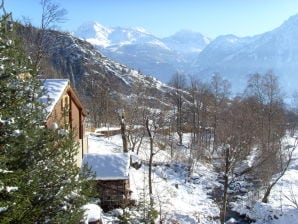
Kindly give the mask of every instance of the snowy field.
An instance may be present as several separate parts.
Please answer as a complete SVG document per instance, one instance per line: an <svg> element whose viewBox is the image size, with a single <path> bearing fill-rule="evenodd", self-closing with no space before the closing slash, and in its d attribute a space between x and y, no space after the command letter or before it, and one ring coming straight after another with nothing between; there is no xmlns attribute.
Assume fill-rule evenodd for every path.
<svg viewBox="0 0 298 224"><path fill-rule="evenodd" d="M216 180L216 173L212 171L212 167L197 162L194 166L192 174L189 178L187 167L183 162L171 161L170 155L166 151L161 151L154 157L154 161L158 164L153 168L154 175L153 176L155 204L160 216L157 221L162 221L162 223L179 223L192 224L199 223L208 224L219 223L219 210L217 205L208 194L215 187L220 185ZM255 219L257 224L270 224L293 224L298 223L298 210L288 198L298 200L298 148L294 153L294 157L289 169L284 176L273 189L269 199L269 203L265 204L258 202L250 202L253 196L248 193L246 197L234 204L234 208L239 212L248 214L250 218ZM108 137L98 137L90 135L88 136L89 153L108 154L121 152L122 146L122 142L120 134ZM145 164L139 169L130 168L130 175L131 189L134 191L133 196L140 199L142 194L147 187L148 183L148 168ZM149 148L148 143L145 142L140 151L139 158L145 161L149 158L146 152ZM108 214L104 214L103 216L106 223L113 223L114 218ZM294 138L288 138L289 144L294 144ZM187 151L182 153L187 157ZM252 209L248 210L246 206L250 206ZM184 142L185 146L188 143Z"/></svg>

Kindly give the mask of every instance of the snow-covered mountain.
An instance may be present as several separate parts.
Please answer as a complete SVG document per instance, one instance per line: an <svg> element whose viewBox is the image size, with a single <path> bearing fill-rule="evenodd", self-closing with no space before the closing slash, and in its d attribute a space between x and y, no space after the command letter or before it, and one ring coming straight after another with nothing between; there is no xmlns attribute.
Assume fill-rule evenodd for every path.
<svg viewBox="0 0 298 224"><path fill-rule="evenodd" d="M203 77L209 77L212 73L217 72L221 74L231 81L234 88L234 90L241 90L237 87L243 87L245 83L247 75L258 72L263 73L270 71L279 76L283 87L290 92L297 88L295 84L298 80L297 72L298 70L298 15L291 17L279 27L273 30L257 36L240 38L233 35L220 36L210 43L198 56L192 68L192 72Z"/></svg>
<svg viewBox="0 0 298 224"><path fill-rule="evenodd" d="M152 75L163 81L168 81L173 74L178 71L184 71L189 62L196 58L198 52L199 52L210 42L209 38L205 37L199 33L183 30L169 37L161 39L153 35L141 28L125 28L119 27L111 28L107 28L96 22L89 22L80 26L75 33L76 36L81 38L96 46L102 53L116 61L125 64L146 74Z"/></svg>
<svg viewBox="0 0 298 224"><path fill-rule="evenodd" d="M97 23L91 23L83 24L75 33L75 35L86 40L94 45L106 56L140 71L146 74L152 75L162 81L167 82L174 73L178 71L188 74L194 75L204 80L208 80L213 73L219 73L231 82L234 92L242 91L246 83L248 75L256 72L263 73L270 71L279 76L281 81L282 87L289 93L297 89L295 85L298 81L297 70L298 72L298 14L291 17L279 27L271 31L259 35L248 37L238 37L234 35L228 35L220 36L213 40L204 36L199 33L185 30L182 30L169 37L163 38L159 38L142 29L134 28L107 28Z"/></svg>
<svg viewBox="0 0 298 224"><path fill-rule="evenodd" d="M163 38L164 43L171 48L180 53L188 54L193 53L198 53L202 51L211 41L211 38L206 37L204 36L200 33L188 30L180 30L173 35L169 37Z"/></svg>
<svg viewBox="0 0 298 224"><path fill-rule="evenodd" d="M70 80L74 88L79 92L84 92L84 86L81 81L89 77L94 77L95 79L94 83L100 85L106 85L103 87L110 89L112 97L117 100L129 101L130 97L134 97L133 88L137 85L142 85L146 90L147 88L146 95L149 105L154 105L153 108L160 108L167 107L169 101L167 98L172 90L172 88L153 77L145 75L138 71L128 67L120 63L116 62L105 56L100 52L91 44L85 41L75 37L70 34L57 31L50 30L46 33L48 42L52 43L48 50L48 60L45 61L46 74L44 74L44 78L65 78ZM25 41L28 46L34 46L33 38L26 39L37 32L32 33L30 30L24 27L22 32L26 41ZM86 36L90 35L86 32ZM106 30L107 34L110 31ZM27 34L28 31L30 35Z"/></svg>
<svg viewBox="0 0 298 224"><path fill-rule="evenodd" d="M100 47L105 48L109 48L118 47L123 45L136 44L151 42L153 43L158 42L158 38L155 37L145 30L141 28L124 28L118 27L112 28L108 28L96 22L86 22L79 27L75 33L75 36L82 38L94 45Z"/></svg>

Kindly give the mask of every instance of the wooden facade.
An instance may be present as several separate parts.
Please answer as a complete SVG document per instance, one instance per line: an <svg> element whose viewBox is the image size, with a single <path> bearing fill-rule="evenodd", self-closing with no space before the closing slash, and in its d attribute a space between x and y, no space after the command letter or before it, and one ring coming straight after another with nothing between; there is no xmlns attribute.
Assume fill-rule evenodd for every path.
<svg viewBox="0 0 298 224"><path fill-rule="evenodd" d="M58 125L59 128L67 128L73 130L75 140L79 143L78 153L76 158L77 164L80 168L82 161L83 156L87 151L87 138L85 135L85 125L86 111L73 88L71 86L69 80L59 79L48 79L43 82L49 98L51 100L51 104L48 108L48 114L46 122L46 127L50 128L54 125Z"/></svg>

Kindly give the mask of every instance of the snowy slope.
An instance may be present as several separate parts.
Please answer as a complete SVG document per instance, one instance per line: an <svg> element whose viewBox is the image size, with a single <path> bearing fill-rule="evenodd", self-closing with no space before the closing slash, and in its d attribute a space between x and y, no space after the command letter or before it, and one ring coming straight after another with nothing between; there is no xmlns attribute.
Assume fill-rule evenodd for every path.
<svg viewBox="0 0 298 224"><path fill-rule="evenodd" d="M198 223L213 224L218 223L215 220L219 213L217 206L209 196L208 193L216 183L215 181L215 175L211 170L199 163L195 165L195 169L193 175L193 180L185 184L186 173L184 164L176 163L166 158L169 158L164 155L158 155L155 160L166 164L162 165L156 166L153 171L154 192L156 197L156 209L161 212L161 217L165 223L169 223L174 222L188 224L194 224ZM100 155L103 154L120 153L122 143L120 134L108 138L102 137L89 136L89 152ZM144 189L144 184L147 185L148 167L144 165L138 170L131 168L130 171L130 182L133 186L130 188L135 189L133 193L140 199ZM148 145L144 143L140 158L146 159L146 149ZM106 219L110 218L108 214L104 214Z"/></svg>
<svg viewBox="0 0 298 224"><path fill-rule="evenodd" d="M117 100L121 99L124 101L129 100L132 94L132 89L136 83L143 84L144 88L151 86L146 96L149 102L150 100L152 105L156 105L158 108L161 103L164 107L168 104L169 100L167 100L168 93L173 89L156 79L124 65L116 62L105 56L101 52L88 42L75 37L70 34L56 31L47 31L47 37L50 43L54 43L49 50L49 59L44 63L49 63L45 66L50 69L44 74L43 78L58 78L69 79L72 85L79 93L84 92L84 86L81 85L83 79L89 76L95 77L97 83L105 85L105 88L110 89L112 97ZM28 30L24 26L24 38L27 38L31 35L25 35ZM103 35L110 32L101 27L96 27L99 29L105 30ZM32 39L28 38L28 43L33 45L36 43L31 43ZM86 31L86 35L88 36L88 32Z"/></svg>

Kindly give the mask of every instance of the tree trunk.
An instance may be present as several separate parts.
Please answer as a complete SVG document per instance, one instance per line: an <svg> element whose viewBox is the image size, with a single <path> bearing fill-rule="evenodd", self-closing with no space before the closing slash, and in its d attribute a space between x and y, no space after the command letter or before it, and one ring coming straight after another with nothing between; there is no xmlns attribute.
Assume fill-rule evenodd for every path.
<svg viewBox="0 0 298 224"><path fill-rule="evenodd" d="M212 150L211 154L213 155L216 150L217 152L217 124L218 120L216 114L214 118L213 134L213 143Z"/></svg>
<svg viewBox="0 0 298 224"><path fill-rule="evenodd" d="M124 120L124 116L122 114L120 122L121 128L121 133L123 145L123 152L126 153L128 152L127 142L126 133L126 129Z"/></svg>
<svg viewBox="0 0 298 224"><path fill-rule="evenodd" d="M153 195L152 178L152 166L154 153L153 152L153 136L149 127L149 119L147 118L145 123L147 132L150 140L150 152L148 172L148 180L149 188L150 206L152 210L154 204Z"/></svg>
<svg viewBox="0 0 298 224"><path fill-rule="evenodd" d="M264 203L268 203L268 198L271 192L271 190L274 185L272 183L266 190L266 191L262 199L263 204Z"/></svg>
<svg viewBox="0 0 298 224"><path fill-rule="evenodd" d="M227 148L225 154L225 165L224 182L223 203L221 211L220 218L221 224L224 224L226 218L226 214L228 203L228 193L229 177L228 175L230 167L230 163L229 159L230 155L230 151L229 148Z"/></svg>
<svg viewBox="0 0 298 224"><path fill-rule="evenodd" d="M183 135L184 134L180 131L177 132L177 133L179 137L179 145L182 145Z"/></svg>
<svg viewBox="0 0 298 224"><path fill-rule="evenodd" d="M153 199L153 195L152 178L152 171L153 155L154 155L153 152L153 141L150 137L150 149L149 166L148 176L149 178L149 189L150 203L150 207L153 208L154 203Z"/></svg>
<svg viewBox="0 0 298 224"><path fill-rule="evenodd" d="M140 148L142 144L143 138L142 136L140 140L140 141L137 147L136 153L138 156Z"/></svg>

